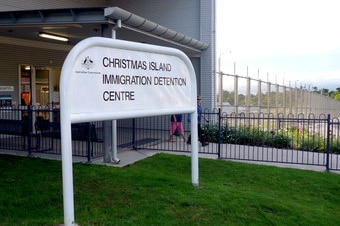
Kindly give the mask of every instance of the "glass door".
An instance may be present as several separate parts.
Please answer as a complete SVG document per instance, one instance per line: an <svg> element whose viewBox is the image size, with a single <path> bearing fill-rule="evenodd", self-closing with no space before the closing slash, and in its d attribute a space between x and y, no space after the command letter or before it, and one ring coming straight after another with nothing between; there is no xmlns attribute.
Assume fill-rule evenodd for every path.
<svg viewBox="0 0 340 226"><path fill-rule="evenodd" d="M32 94L31 89L32 82L31 84L32 78L32 73L33 67L30 65L20 65L19 68L19 80L20 84L19 86L20 88L19 93L20 91L19 96L21 99L19 103L22 105L26 106L30 104L31 104L31 98Z"/></svg>
<svg viewBox="0 0 340 226"><path fill-rule="evenodd" d="M35 67L35 98L32 98L36 100L35 101L34 105L41 106L45 106L50 104L50 100L49 96L50 92L49 84L50 76L50 69L42 67Z"/></svg>
<svg viewBox="0 0 340 226"><path fill-rule="evenodd" d="M50 74L51 69L46 67L38 67L30 65L19 65L19 76L20 88L19 92L21 99L21 105L26 105L26 106L30 104L36 106L45 106L51 103L50 98L51 100L50 93Z"/></svg>

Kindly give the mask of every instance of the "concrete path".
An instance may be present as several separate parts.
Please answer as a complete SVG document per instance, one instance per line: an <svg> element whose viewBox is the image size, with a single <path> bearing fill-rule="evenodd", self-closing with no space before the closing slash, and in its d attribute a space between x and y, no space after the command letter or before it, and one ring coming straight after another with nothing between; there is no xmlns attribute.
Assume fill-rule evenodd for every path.
<svg viewBox="0 0 340 226"><path fill-rule="evenodd" d="M165 153L170 154L190 156L190 153L182 152L159 151L155 150L131 150L127 149L118 152L117 154L119 159L122 160L118 164L114 163L103 163L103 156L92 160L91 164L105 165L113 167L124 167L133 164L138 161L142 160L146 158L154 155L158 153ZM250 163L251 164L268 165L287 168L292 168L325 172L325 166L320 166L293 164L288 164L269 162L247 161L234 160L224 159L225 160L230 161ZM55 155L40 153L33 153L33 157L48 159L57 160L61 160L61 155ZM21 156L27 156L27 152L10 150L0 150L0 154L9 154ZM211 154L199 154L199 158L217 159L217 155ZM74 156L73 158L73 162L87 163L87 158ZM332 172L340 174L340 171L332 171Z"/></svg>

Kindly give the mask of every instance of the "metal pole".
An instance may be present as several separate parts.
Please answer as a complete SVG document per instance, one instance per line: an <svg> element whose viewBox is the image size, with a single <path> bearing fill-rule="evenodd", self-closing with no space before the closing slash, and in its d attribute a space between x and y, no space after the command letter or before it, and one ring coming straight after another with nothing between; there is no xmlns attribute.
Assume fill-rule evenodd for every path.
<svg viewBox="0 0 340 226"><path fill-rule="evenodd" d="M246 115L248 116L250 115L251 101L251 91L250 93L251 85L251 81L250 77L247 77L247 84L246 91L247 89L246 98Z"/></svg>
<svg viewBox="0 0 340 226"><path fill-rule="evenodd" d="M116 120L111 120L111 126L109 122L104 122L104 157L103 162L108 163L112 162L112 159L115 163L119 163L120 161L117 156L117 125ZM102 28L102 35L103 37L107 37L111 36L112 39L116 39L116 32L120 27L121 29L121 21L119 20L115 20L117 21L112 21L111 25L107 26L108 25L103 25ZM111 137L110 137L110 131L111 133ZM110 125L111 127L111 131L110 130ZM110 139L111 138L111 142L110 144Z"/></svg>
<svg viewBox="0 0 340 226"><path fill-rule="evenodd" d="M275 82L276 84L275 83L276 90L275 103L276 101L275 106L275 116L277 116L279 112L279 104L280 106L279 101L279 86L277 82Z"/></svg>
<svg viewBox="0 0 340 226"><path fill-rule="evenodd" d="M112 124L111 121L104 121L103 124L103 147L104 151L103 160L104 163L111 163L112 161L112 150L111 152L112 146L111 135L112 127L111 129ZM112 29L110 29L110 25L104 24L103 24L101 29L102 33L101 36L104 37L111 37L115 35L116 34L112 34Z"/></svg>
<svg viewBox="0 0 340 226"><path fill-rule="evenodd" d="M218 67L219 73L218 71L219 77L219 95L218 106L219 104L218 108L222 108L223 104L223 74L221 70L221 58L222 58L221 56L225 53L231 53L231 51L226 52L220 53L218 61ZM235 62L234 64L234 74L235 72Z"/></svg>
<svg viewBox="0 0 340 226"><path fill-rule="evenodd" d="M329 162L330 152L330 114L328 114L327 117L327 140L326 153L327 151L326 158L326 170L328 173L330 169L329 165L330 161Z"/></svg>
<svg viewBox="0 0 340 226"><path fill-rule="evenodd" d="M238 103L239 105L238 100L238 75L235 74L234 77L234 91L235 89L234 96L234 111L237 116L238 113Z"/></svg>
<svg viewBox="0 0 340 226"><path fill-rule="evenodd" d="M222 158L221 157L221 109L218 109L218 159Z"/></svg>
<svg viewBox="0 0 340 226"><path fill-rule="evenodd" d="M221 54L220 54L218 62L218 67L219 73L218 71L219 77L219 104L218 108L221 109L223 104L223 75L221 71Z"/></svg>
<svg viewBox="0 0 340 226"><path fill-rule="evenodd" d="M63 189L63 195L64 217L64 225L69 226L74 225L74 212L73 177L72 153L71 127L71 121L69 116L70 114L65 110L61 112L61 135L62 135L61 139L62 155L62 167ZM61 109L66 108L69 103L64 104L66 98L62 94L61 99Z"/></svg>
<svg viewBox="0 0 340 226"><path fill-rule="evenodd" d="M117 120L112 120L112 137L111 141L112 157L113 161L117 164L121 161L120 160L117 155Z"/></svg>
<svg viewBox="0 0 340 226"><path fill-rule="evenodd" d="M269 73L267 73L267 112L268 114L271 113L270 108L270 97L271 87L271 83L269 81Z"/></svg>
<svg viewBox="0 0 340 226"><path fill-rule="evenodd" d="M197 114L197 110L194 111L196 112L191 113L191 149L192 147L191 154L191 158L192 178L192 185L195 186L199 186L199 179L198 160L198 127L197 120L198 122Z"/></svg>
<svg viewBox="0 0 340 226"><path fill-rule="evenodd" d="M112 160L117 164L121 161L120 160L117 156L117 120L113 119L115 120L112 120L112 129L111 146L112 156L113 156ZM121 21L119 20L118 19L112 28L112 39L116 39L116 32L121 26Z"/></svg>
<svg viewBox="0 0 340 226"><path fill-rule="evenodd" d="M258 88L258 114L262 112L262 80L261 82L259 75L260 77L260 71L258 68L257 72Z"/></svg>

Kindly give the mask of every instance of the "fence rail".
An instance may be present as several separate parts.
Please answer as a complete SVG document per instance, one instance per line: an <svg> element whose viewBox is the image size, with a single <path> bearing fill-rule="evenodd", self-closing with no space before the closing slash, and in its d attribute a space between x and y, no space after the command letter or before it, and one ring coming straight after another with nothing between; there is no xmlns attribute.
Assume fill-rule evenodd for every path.
<svg viewBox="0 0 340 226"><path fill-rule="evenodd" d="M218 109L206 110L204 114L209 118L209 123L202 125L204 137L210 144L206 146L199 146L199 153L216 155L222 159L227 159L309 165L324 166L326 170L340 170L340 118L332 118L328 115L322 114L318 115L310 114L306 115L301 113L296 115L290 114L286 115L282 114L262 113L257 114L233 113L229 114ZM39 152L51 154L61 154L59 109L27 106L23 107L13 108L0 108L0 149L26 151L29 155ZM117 120L117 143L118 151L125 149L148 149L178 152L191 152L191 147L179 136L173 136L173 140L169 142L170 120L170 115ZM109 129L104 130L105 122L90 122L79 124L72 124L72 145L73 155L84 157L90 160L104 155L104 131L113 131ZM183 124L186 138L190 132L190 123L187 119L187 115L183 115ZM8 129L8 123L12 123L12 128Z"/></svg>
<svg viewBox="0 0 340 226"><path fill-rule="evenodd" d="M228 114L217 109L211 111L205 111L205 115L209 117L209 123L203 125L203 132L206 140L211 143L207 146L199 146L199 152L203 154L214 154L223 159L229 159L251 161L272 162L279 163L324 166L326 170L340 170L340 151L339 128L340 124L338 118L331 119L329 115L322 114L318 116L311 114L306 116L301 113L297 115L289 114L284 118L282 113L278 115L261 113L247 115L243 113L239 114L232 113ZM173 142L168 142L169 134L169 116L165 119L164 117L158 119L164 121L163 125L151 130L146 130L142 129L145 122L150 120L140 119L140 129L137 135L145 139L155 138L154 142L138 145L137 148L182 152L190 152L190 146L185 143L180 136L176 137ZM185 119L183 122L187 137L189 132L189 124Z"/></svg>

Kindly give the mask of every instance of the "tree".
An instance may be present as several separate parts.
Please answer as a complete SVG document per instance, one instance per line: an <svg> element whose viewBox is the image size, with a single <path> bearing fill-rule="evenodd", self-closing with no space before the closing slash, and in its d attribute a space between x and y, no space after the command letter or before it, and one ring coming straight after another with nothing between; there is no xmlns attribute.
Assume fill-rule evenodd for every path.
<svg viewBox="0 0 340 226"><path fill-rule="evenodd" d="M329 89L323 88L321 91L322 95L327 96L329 96Z"/></svg>
<svg viewBox="0 0 340 226"><path fill-rule="evenodd" d="M335 101L336 100L340 100L340 92L337 92L334 96Z"/></svg>
<svg viewBox="0 0 340 226"><path fill-rule="evenodd" d="M312 92L316 93L320 93L320 91L318 91L318 87L316 86L314 87L312 87Z"/></svg>

